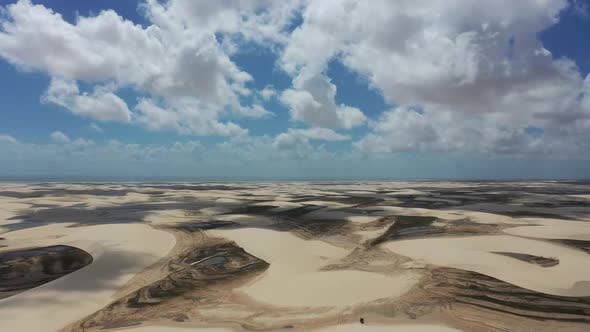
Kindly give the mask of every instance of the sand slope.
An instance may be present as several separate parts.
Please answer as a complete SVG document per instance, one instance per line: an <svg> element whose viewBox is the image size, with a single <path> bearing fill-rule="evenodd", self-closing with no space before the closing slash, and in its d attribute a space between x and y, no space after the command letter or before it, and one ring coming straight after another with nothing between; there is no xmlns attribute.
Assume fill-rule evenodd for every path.
<svg viewBox="0 0 590 332"><path fill-rule="evenodd" d="M134 224L105 225L76 228L68 228L63 224L58 224L12 232L3 235L12 242L21 242L23 247L32 246L42 242L47 245L56 244L65 244L80 248L90 253L95 259L90 265L61 278L9 298L0 301L0 325L10 327L10 331L56 331L103 307L113 300L113 294L135 275L167 254L174 247L175 239L171 234L156 230L146 225Z"/></svg>
<svg viewBox="0 0 590 332"><path fill-rule="evenodd" d="M239 290L259 301L280 306L348 306L387 297L397 297L408 291L418 281L418 276L411 272L401 271L398 275L388 276L382 274L348 270L328 271L321 271L322 267L346 256L348 251L317 240L308 241L301 239L290 233L259 229L211 230L209 234L230 239L250 253L270 263L270 268L255 282Z"/></svg>
<svg viewBox="0 0 590 332"><path fill-rule="evenodd" d="M371 325L351 324L346 325L338 325L320 329L313 331L318 332L351 332L355 331L380 332L456 332L460 330L440 325L411 325L407 324L393 325Z"/></svg>
<svg viewBox="0 0 590 332"><path fill-rule="evenodd" d="M568 296L590 296L590 256L581 251L546 242L510 236L481 236L458 238L438 238L407 240L390 242L383 245L387 249L402 255L436 265L451 267L482 273L521 287L548 294ZM504 256L492 253L494 251L513 252L545 257L553 257L559 259L559 265L545 268Z"/></svg>

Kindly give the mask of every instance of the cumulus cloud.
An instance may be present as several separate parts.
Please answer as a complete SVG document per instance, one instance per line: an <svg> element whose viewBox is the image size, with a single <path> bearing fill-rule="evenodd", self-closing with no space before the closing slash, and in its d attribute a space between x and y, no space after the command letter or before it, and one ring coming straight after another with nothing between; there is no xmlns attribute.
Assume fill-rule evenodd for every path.
<svg viewBox="0 0 590 332"><path fill-rule="evenodd" d="M60 131L55 131L50 134L50 136L51 140L57 143L68 143L70 142L70 138L67 135Z"/></svg>
<svg viewBox="0 0 590 332"><path fill-rule="evenodd" d="M189 152L191 153L199 150L202 149L202 145L199 141L189 140L191 141L183 142L176 142L172 145L171 150L171 151L180 152Z"/></svg>
<svg viewBox="0 0 590 332"><path fill-rule="evenodd" d="M260 94L263 99L263 100L268 101L273 97L277 95L277 93L273 86L271 85L267 85L264 89L260 91Z"/></svg>
<svg viewBox="0 0 590 332"><path fill-rule="evenodd" d="M269 111L262 106L258 104L254 104L250 106L246 106L236 105L232 110L238 117L261 118L267 118L273 116L273 113Z"/></svg>
<svg viewBox="0 0 590 332"><path fill-rule="evenodd" d="M289 158L304 159L313 152L314 148L310 143L307 137L290 132L279 134L275 139L273 143L273 147L277 149L284 156Z"/></svg>
<svg viewBox="0 0 590 332"><path fill-rule="evenodd" d="M354 143L354 147L360 151L370 153L426 152L445 153L469 153L473 155L517 155L521 156L542 155L558 157L572 156L588 150L590 146L584 138L584 131L580 128L586 126L581 123L575 126L571 126L564 133L561 129L548 128L544 129L530 126L499 126L495 123L502 123L503 114L498 114L496 118L488 115L476 114L459 116L456 112L429 112L412 107L402 106L384 113L373 125L370 133L358 141Z"/></svg>
<svg viewBox="0 0 590 332"><path fill-rule="evenodd" d="M324 128L314 127L315 128L301 129L295 129L291 128L286 132L280 134L275 137L272 143L272 147L278 151L284 158L305 159L310 159L315 158L319 154L329 155L322 145L318 146L312 144L311 140L332 141L339 141L350 140L349 136L340 134L328 128Z"/></svg>
<svg viewBox="0 0 590 332"><path fill-rule="evenodd" d="M336 87L328 78L320 74L309 77L305 73L307 72L302 72L293 80L294 89L286 89L281 95L280 99L282 103L288 106L292 119L303 122L310 125L336 129L339 128L349 129L362 124L366 121L366 116L357 108L344 105L339 105L335 104Z"/></svg>
<svg viewBox="0 0 590 332"><path fill-rule="evenodd" d="M573 62L567 59L554 59L538 38L539 33L557 22L559 13L568 5L568 1L496 1L483 3L472 1L379 1L363 2L349 1L311 1L303 13L303 24L292 34L281 57L281 64L287 71L300 76L304 73L309 77L321 76L329 60L336 58L347 67L368 79L371 85L382 93L387 102L406 106L417 105L424 110L423 114L394 111L384 114L380 120L388 124L377 125L372 133L356 145L366 150L390 151L432 148L439 149L442 141L449 148L459 148L463 145L452 141L448 133L465 131L485 137L496 144L493 150L510 150L504 145L527 141L523 128L533 126L545 129L545 138L575 141L572 137L579 136L586 126L589 115L587 85ZM297 99L302 109L320 107L309 94L300 94ZM499 139L507 135L512 139Z"/></svg>
<svg viewBox="0 0 590 332"><path fill-rule="evenodd" d="M185 135L223 135L227 136L247 134L247 130L231 122L224 123L217 121L217 113L215 109L208 108L207 105L191 98L175 100L175 105L167 107L160 105L155 101L150 99L141 99L135 108L135 121L143 125L148 129L153 130L171 129Z"/></svg>
<svg viewBox="0 0 590 332"><path fill-rule="evenodd" d="M289 129L288 132L290 134L297 135L301 135L305 137L310 139L330 141L340 141L349 140L351 136L340 134L328 128L324 128L314 127L315 128L301 129Z"/></svg>
<svg viewBox="0 0 590 332"><path fill-rule="evenodd" d="M100 86L96 86L92 93L80 93L77 83L72 80L66 80L58 78L52 78L48 89L42 99L43 102L56 104L64 107L74 114L83 116L100 121L111 121L128 122L130 119L130 112L125 102L113 93L108 91L108 87Z"/></svg>
<svg viewBox="0 0 590 332"><path fill-rule="evenodd" d="M284 27L290 22L299 4L281 4L277 2L235 1L229 6L215 2L198 2L182 0L146 1L141 7L151 25L145 28L126 19L109 9L94 16L80 16L74 24L65 21L61 15L42 5L35 5L27 0L21 0L5 7L5 15L0 21L0 56L22 69L45 71L54 78L43 100L61 105L75 114L103 121L108 120L126 122L131 118L127 106L115 93L118 88L128 86L152 98L161 99L173 107L167 109L172 112L180 111L179 120L193 122L205 112L203 122L217 123L202 134L217 134L214 129L220 128L219 134L226 134L228 127L235 128L236 124L219 122L219 115L229 108L236 116L260 118L269 116L270 112L258 105L241 105L240 96L251 94L247 84L253 80L251 75L237 67L217 38L220 34L230 40L237 34L261 43L271 40L279 40L285 36ZM93 93L80 93L77 81L82 81L95 85ZM188 103L200 105L189 109L175 106ZM112 91L104 89L108 85Z"/></svg>
<svg viewBox="0 0 590 332"><path fill-rule="evenodd" d="M258 103L276 98L287 107L292 121L308 125L310 129L291 129L264 143L276 149L296 151L300 157L315 149L313 140L348 140L349 136L334 132L366 125L370 132L352 145L362 152L391 153L403 151L459 151L507 154L520 153L579 153L588 150L587 133L590 128L590 76L583 77L573 60L554 57L542 44L539 34L559 21L559 15L566 7L579 12L581 2L562 0L482 1L464 0L434 1L424 0L376 1L341 0L276 1L234 0L223 1L147 0L140 5L148 26L137 25L110 10L69 23L59 14L43 6L21 0L6 7L0 22L0 56L21 69L43 71L53 77L42 101L59 105L78 115L97 120L135 123L151 130L172 130L184 135L220 135L246 137L249 131L237 124L235 118L267 118L274 115ZM326 71L330 61L337 61L366 80L389 104L400 106L369 119L361 109L336 102L337 88ZM279 92L272 85L258 91L252 88L255 77L238 66L232 59L244 44L252 42L278 52L278 65L291 77L291 86ZM132 88L140 96L135 105L127 105L117 94L121 88ZM300 13L302 24L293 28L294 19ZM538 128L540 134L532 135L527 128Z"/></svg>
<svg viewBox="0 0 590 332"><path fill-rule="evenodd" d="M4 142L11 143L13 144L18 142L17 141L13 136L5 134L0 134L0 142Z"/></svg>
<svg viewBox="0 0 590 332"><path fill-rule="evenodd" d="M163 2L155 0L148 0L145 7L148 11L152 21L160 25L165 25L169 22L178 22L191 29L204 32L217 31L228 34L239 34L247 39L261 43L268 42L274 43L284 41L288 38L287 29L305 2L301 0L288 1L260 0L201 1L183 0L171 0Z"/></svg>
<svg viewBox="0 0 590 332"><path fill-rule="evenodd" d="M387 112L381 116L373 130L374 132L361 140L357 144L363 151L380 152L394 152L420 150L434 142L438 139L438 133L429 119L416 111L407 109L398 109L393 111Z"/></svg>
<svg viewBox="0 0 590 332"><path fill-rule="evenodd" d="M89 126L89 128L93 131L98 133L102 133L103 131L103 130L100 126L95 123L91 123Z"/></svg>
<svg viewBox="0 0 590 332"><path fill-rule="evenodd" d="M313 126L319 126L331 128L340 128L349 129L363 124L367 119L363 112L357 108L344 105L337 105L335 100L337 88L323 72L315 72L306 68L300 70L293 80L293 88L283 91L280 98L281 102L288 107L293 120L300 121Z"/></svg>

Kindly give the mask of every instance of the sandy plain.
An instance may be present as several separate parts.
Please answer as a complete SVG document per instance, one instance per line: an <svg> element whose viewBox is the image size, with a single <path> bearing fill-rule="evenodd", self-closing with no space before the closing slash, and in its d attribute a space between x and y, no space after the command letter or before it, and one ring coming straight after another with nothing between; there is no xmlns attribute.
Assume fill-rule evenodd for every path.
<svg viewBox="0 0 590 332"><path fill-rule="evenodd" d="M0 183L0 331L212 331L274 330L315 331L588 331L590 322L590 183L576 182L275 182L263 183Z"/></svg>

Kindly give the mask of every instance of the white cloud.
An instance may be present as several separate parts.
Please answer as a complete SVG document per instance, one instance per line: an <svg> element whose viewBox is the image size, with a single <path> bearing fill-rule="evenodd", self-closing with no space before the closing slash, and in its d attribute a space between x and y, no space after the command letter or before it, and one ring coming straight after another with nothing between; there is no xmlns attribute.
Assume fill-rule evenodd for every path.
<svg viewBox="0 0 590 332"><path fill-rule="evenodd" d="M4 142L11 143L13 144L18 142L17 141L13 136L5 134L0 134L0 142Z"/></svg>
<svg viewBox="0 0 590 332"><path fill-rule="evenodd" d="M258 104L255 104L251 106L246 106L236 105L232 110L238 117L261 118L267 118L273 116L273 113L267 110L262 106Z"/></svg>
<svg viewBox="0 0 590 332"><path fill-rule="evenodd" d="M67 135L60 131L55 131L50 134L50 137L54 142L59 143L70 143L71 140L70 139Z"/></svg>
<svg viewBox="0 0 590 332"><path fill-rule="evenodd" d="M573 62L567 59L554 59L538 39L539 33L557 22L559 12L569 4L566 0L494 1L484 3L465 0L441 1L378 1L365 2L349 0L345 1L310 1L303 14L304 22L291 36L281 57L281 66L295 76L294 85L298 83L306 93L288 95L287 101L296 106L293 117L318 122L335 122L334 118L321 117L303 112L308 109L322 109L327 102L317 100L318 92L328 90L315 83L313 88L304 86L304 77L315 78L325 75L327 63L335 58L357 73L368 78L370 85L380 91L389 103L405 105L419 105L424 114L386 113L380 120L389 123L389 127L377 126L373 132L357 145L368 150L386 151L440 149L443 141L447 149L461 149L469 143L461 144L452 141L448 133L471 132L484 135L492 151L509 151L512 143L530 141L522 129L531 126L544 128L543 140L552 145L576 141L584 131L590 129L587 86ZM394 125L395 121L406 122Z"/></svg>
<svg viewBox="0 0 590 332"><path fill-rule="evenodd" d="M495 119L489 115L483 114L472 114L468 115L442 111L432 112L420 110L410 107L398 107L383 114L374 124L371 132L360 140L354 143L355 148L363 152L374 153L393 153L413 151L449 153L469 153L479 155L541 155L557 157L574 156L588 150L590 146L584 138L585 132L580 128L573 126L565 133L560 130L546 129L536 134L527 133L528 126L507 126L485 125L490 121L494 123L502 123L501 114Z"/></svg>
<svg viewBox="0 0 590 332"><path fill-rule="evenodd" d="M269 140L265 145L286 150L289 146L302 155L315 149L310 140L345 140L350 138L332 129L351 129L368 123L370 132L353 146L366 152L433 151L463 151L493 153L579 153L588 150L587 133L590 128L590 76L583 77L571 59L555 59L539 39L539 33L557 22L560 11L570 5L575 12L582 2L561 0L503 0L480 2L469 0L431 1L427 0L375 1L339 0L280 1L230 0L226 1L146 0L141 6L148 23L146 27L137 25L109 10L69 23L46 7L23 0L6 7L0 22L0 56L21 69L44 71L53 78L42 100L65 107L72 113L99 121L133 122L150 130L172 130L185 135L220 135L245 137L249 132L231 120L237 118L268 118L274 114L257 103L277 97L289 110L291 120L307 124L312 129L292 129ZM391 104L401 105L370 121L361 109L336 103L337 88L328 75L328 63L334 59L362 77ZM270 85L259 91L251 89L255 78L237 65L231 58L247 41L279 52L279 66L291 76L293 86L279 93ZM116 93L122 88L133 88L141 97L135 106L128 106ZM292 32L288 31L299 9L304 22ZM542 135L529 135L529 127L541 128Z"/></svg>
<svg viewBox="0 0 590 332"><path fill-rule="evenodd" d="M289 129L288 132L290 133L297 134L301 135L310 139L330 141L340 141L349 140L351 136L340 134L328 128L324 128L314 127L315 128L301 129Z"/></svg>
<svg viewBox="0 0 590 332"><path fill-rule="evenodd" d="M269 85L264 88L264 89L260 91L260 94L263 99L263 100L268 101L272 98L278 94L272 85Z"/></svg>
<svg viewBox="0 0 590 332"><path fill-rule="evenodd" d="M191 140L192 141L182 142L175 142L172 146L171 150L173 151L182 152L194 152L199 150L203 148L200 142Z"/></svg>
<svg viewBox="0 0 590 332"><path fill-rule="evenodd" d="M246 134L248 131L231 122L222 123L217 120L217 114L215 110L208 109L206 105L202 104L191 98L177 100L175 105L170 107L165 107L157 104L154 100L146 99L141 99L138 103L135 109L136 114L134 120L151 130L173 129L181 134L188 135L222 135L226 136Z"/></svg>
<svg viewBox="0 0 590 332"><path fill-rule="evenodd" d="M51 81L50 85L46 93L42 98L42 102L53 103L62 106L75 114L101 121L110 121L129 122L130 118L130 112L125 102L113 93L108 91L108 87L96 86L92 94L80 93L78 86L75 81L61 79L53 77Z"/></svg>
<svg viewBox="0 0 590 332"><path fill-rule="evenodd" d="M309 156L313 151L313 147L309 141L307 137L287 132L279 134L275 139L273 143L273 147L274 147L286 157L290 158L303 159Z"/></svg>
<svg viewBox="0 0 590 332"><path fill-rule="evenodd" d="M366 120L366 116L357 108L344 105L337 105L335 100L337 89L327 76L319 72L314 72L304 67L293 79L293 89L286 89L281 95L280 99L282 103L288 106L292 119L314 126L318 126L332 128L342 128L349 129L363 124Z"/></svg>
<svg viewBox="0 0 590 332"><path fill-rule="evenodd" d="M127 107L121 99L115 95L117 88L129 86L152 98L164 100L172 113L183 108L178 120L195 122L197 117L204 116L203 122L215 125L200 134L217 134L214 129L220 128L219 134L226 134L228 127L236 128L236 124L219 122L218 118L227 109L237 116L259 118L266 117L271 114L259 105L241 105L240 96L252 93L247 86L253 77L239 68L231 61L222 44L218 42L216 34L222 34L224 40L231 40L235 34L262 43L286 38L284 28L291 20L299 4L295 3L288 4L276 2L236 1L228 5L215 2L198 2L181 0L159 1L146 1L142 6L151 25L145 28L121 17L111 10L102 11L98 15L86 17L80 15L74 25L67 22L60 15L41 5L35 5L27 0L6 6L5 16L0 20L0 56L24 70L41 70L54 77L45 100L68 108L71 112L97 120L109 120L127 122L130 118ZM91 94L80 94L76 80L98 85ZM200 106L187 109L176 105L188 103ZM106 85L113 89L107 92Z"/></svg>
<svg viewBox="0 0 590 332"><path fill-rule="evenodd" d="M306 159L310 159L317 158L318 153L328 157L329 154L322 145L317 146L312 144L311 140L335 141L341 141L350 139L350 137L345 135L339 134L331 129L314 127L315 128L299 129L290 128L287 131L276 136L272 142L272 147L277 150L279 154L281 154L283 158Z"/></svg>
<svg viewBox="0 0 590 332"><path fill-rule="evenodd" d="M136 121L142 124L147 128L151 130L169 129L173 129L183 132L181 125L178 112L170 110L157 106L153 101L146 99L141 99L135 107L136 114Z"/></svg>
<svg viewBox="0 0 590 332"><path fill-rule="evenodd" d="M297 12L302 6L305 1L244 0L210 1L173 0L161 4L155 0L148 0L146 6L153 22L163 26L169 24L168 22L180 22L189 28L206 33L212 31L217 31L229 34L239 34L247 39L262 43L266 42L285 41L287 37L285 30L294 18Z"/></svg>
<svg viewBox="0 0 590 332"><path fill-rule="evenodd" d="M396 110L384 113L378 121L374 129L374 133L369 135L356 144L365 151L378 152L392 152L420 150L434 142L438 139L438 135L430 120L423 115L415 111L408 109L398 109Z"/></svg>
<svg viewBox="0 0 590 332"><path fill-rule="evenodd" d="M312 77L308 77L302 72L293 80L295 89L286 89L281 95L280 99L282 103L288 106L292 119L303 122L310 125L336 129L337 128L349 129L362 124L366 121L366 117L359 109L344 105L335 105L336 86L328 80L328 78L322 75L317 75Z"/></svg>
<svg viewBox="0 0 590 332"><path fill-rule="evenodd" d="M89 126L89 128L95 132L100 133L104 132L103 131L103 130L100 126L95 123L91 123Z"/></svg>

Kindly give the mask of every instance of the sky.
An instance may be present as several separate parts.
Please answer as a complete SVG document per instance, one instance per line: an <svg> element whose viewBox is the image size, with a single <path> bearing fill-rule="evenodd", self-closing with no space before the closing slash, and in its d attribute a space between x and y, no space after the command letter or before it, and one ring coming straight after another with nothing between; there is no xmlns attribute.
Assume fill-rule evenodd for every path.
<svg viewBox="0 0 590 332"><path fill-rule="evenodd" d="M198 1L188 0L14 1L0 0L0 179L231 180L285 180L550 179L586 179L590 177L590 1L586 0L399 0L297 0L291 1L249 0Z"/></svg>

